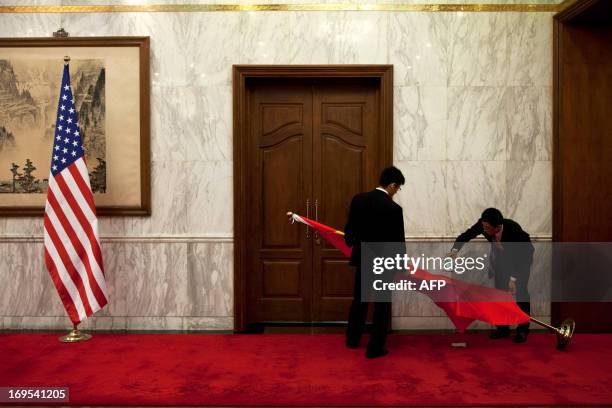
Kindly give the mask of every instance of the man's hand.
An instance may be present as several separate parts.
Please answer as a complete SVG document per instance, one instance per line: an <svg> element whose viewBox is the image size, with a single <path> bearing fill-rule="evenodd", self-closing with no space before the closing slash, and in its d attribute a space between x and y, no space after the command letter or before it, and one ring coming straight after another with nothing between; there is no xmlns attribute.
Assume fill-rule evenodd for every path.
<svg viewBox="0 0 612 408"><path fill-rule="evenodd" d="M452 249L451 251L447 253L448 258L449 257L456 258L458 253L458 250L456 249Z"/></svg>
<svg viewBox="0 0 612 408"><path fill-rule="evenodd" d="M512 295L515 295L516 293L517 288L516 285L516 280L510 279L509 280L508 285L508 289Z"/></svg>

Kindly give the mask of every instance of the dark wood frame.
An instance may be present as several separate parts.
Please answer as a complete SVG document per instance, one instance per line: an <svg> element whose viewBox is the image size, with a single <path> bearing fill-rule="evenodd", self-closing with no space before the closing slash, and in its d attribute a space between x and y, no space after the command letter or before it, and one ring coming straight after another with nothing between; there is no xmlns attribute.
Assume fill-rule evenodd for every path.
<svg viewBox="0 0 612 408"><path fill-rule="evenodd" d="M570 5L562 11L554 15L553 26L553 204L553 225L552 238L554 243L560 241L563 235L561 215L562 211L560 169L561 162L559 148L559 136L560 106L563 96L563 91L560 85L560 79L563 73L562 34L565 24L569 24L582 14L597 4L601 0L579 0Z"/></svg>
<svg viewBox="0 0 612 408"><path fill-rule="evenodd" d="M234 185L234 331L244 331L246 327L246 307L247 301L245 264L247 247L246 238L246 222L248 203L244 202L241 198L245 196L245 183L246 177L245 158L246 122L248 93L246 81L250 78L373 78L379 79L380 105L380 139L383 144L382 149L387 162L391 164L393 157L393 65L233 65L233 140Z"/></svg>
<svg viewBox="0 0 612 408"><path fill-rule="evenodd" d="M553 181L553 214L552 237L553 242L563 242L563 223L561 218L563 213L562 188L561 178L560 131L559 127L560 121L560 108L563 98L563 90L559 82L563 76L563 60L564 56L562 52L563 48L562 38L565 25L573 23L578 18L586 13L600 2L600 0L577 0L563 8L563 10L553 16ZM551 321L553 325L559 325L567 316L562 315L562 305L558 302L551 302Z"/></svg>
<svg viewBox="0 0 612 408"><path fill-rule="evenodd" d="M139 47L140 107L140 176L141 202L139 207L127 206L97 206L97 215L140 216L151 216L150 157L150 37L83 37L49 38L42 37L40 38L0 38L0 48L55 47ZM16 206L0 208L0 216L39 216L44 214L44 207L27 207Z"/></svg>

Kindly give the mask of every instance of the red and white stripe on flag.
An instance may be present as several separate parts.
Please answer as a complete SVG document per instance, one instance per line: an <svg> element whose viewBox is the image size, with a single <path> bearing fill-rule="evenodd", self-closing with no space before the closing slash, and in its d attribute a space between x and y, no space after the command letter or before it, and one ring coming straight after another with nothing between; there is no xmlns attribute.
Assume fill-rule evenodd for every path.
<svg viewBox="0 0 612 408"><path fill-rule="evenodd" d="M45 263L66 310L72 322L78 324L99 310L107 304L108 298L98 231L96 212L87 168L84 159L84 151L70 81L68 64L65 64L59 100L54 142L44 218L44 235Z"/></svg>

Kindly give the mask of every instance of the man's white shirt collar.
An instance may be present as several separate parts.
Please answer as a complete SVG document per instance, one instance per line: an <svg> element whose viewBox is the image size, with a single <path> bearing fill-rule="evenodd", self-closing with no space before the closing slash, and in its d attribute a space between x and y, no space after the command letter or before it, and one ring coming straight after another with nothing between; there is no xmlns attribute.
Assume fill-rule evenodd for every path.
<svg viewBox="0 0 612 408"><path fill-rule="evenodd" d="M383 188L381 187L376 187L376 189L384 192L388 195L390 194Z"/></svg>

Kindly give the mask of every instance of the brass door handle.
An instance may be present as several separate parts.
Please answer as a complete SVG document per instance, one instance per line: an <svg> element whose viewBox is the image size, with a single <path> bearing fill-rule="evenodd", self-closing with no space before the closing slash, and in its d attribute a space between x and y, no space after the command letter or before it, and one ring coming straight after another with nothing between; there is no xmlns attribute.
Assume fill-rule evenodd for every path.
<svg viewBox="0 0 612 408"><path fill-rule="evenodd" d="M308 218L310 217L309 213L310 201L308 198L306 201L306 217ZM306 226L306 238L309 239L310 237L310 228L307 224Z"/></svg>
<svg viewBox="0 0 612 408"><path fill-rule="evenodd" d="M319 222L318 217L318 199L315 199L315 221ZM318 230L315 229L314 233L314 237L317 245L320 245L320 242Z"/></svg>

